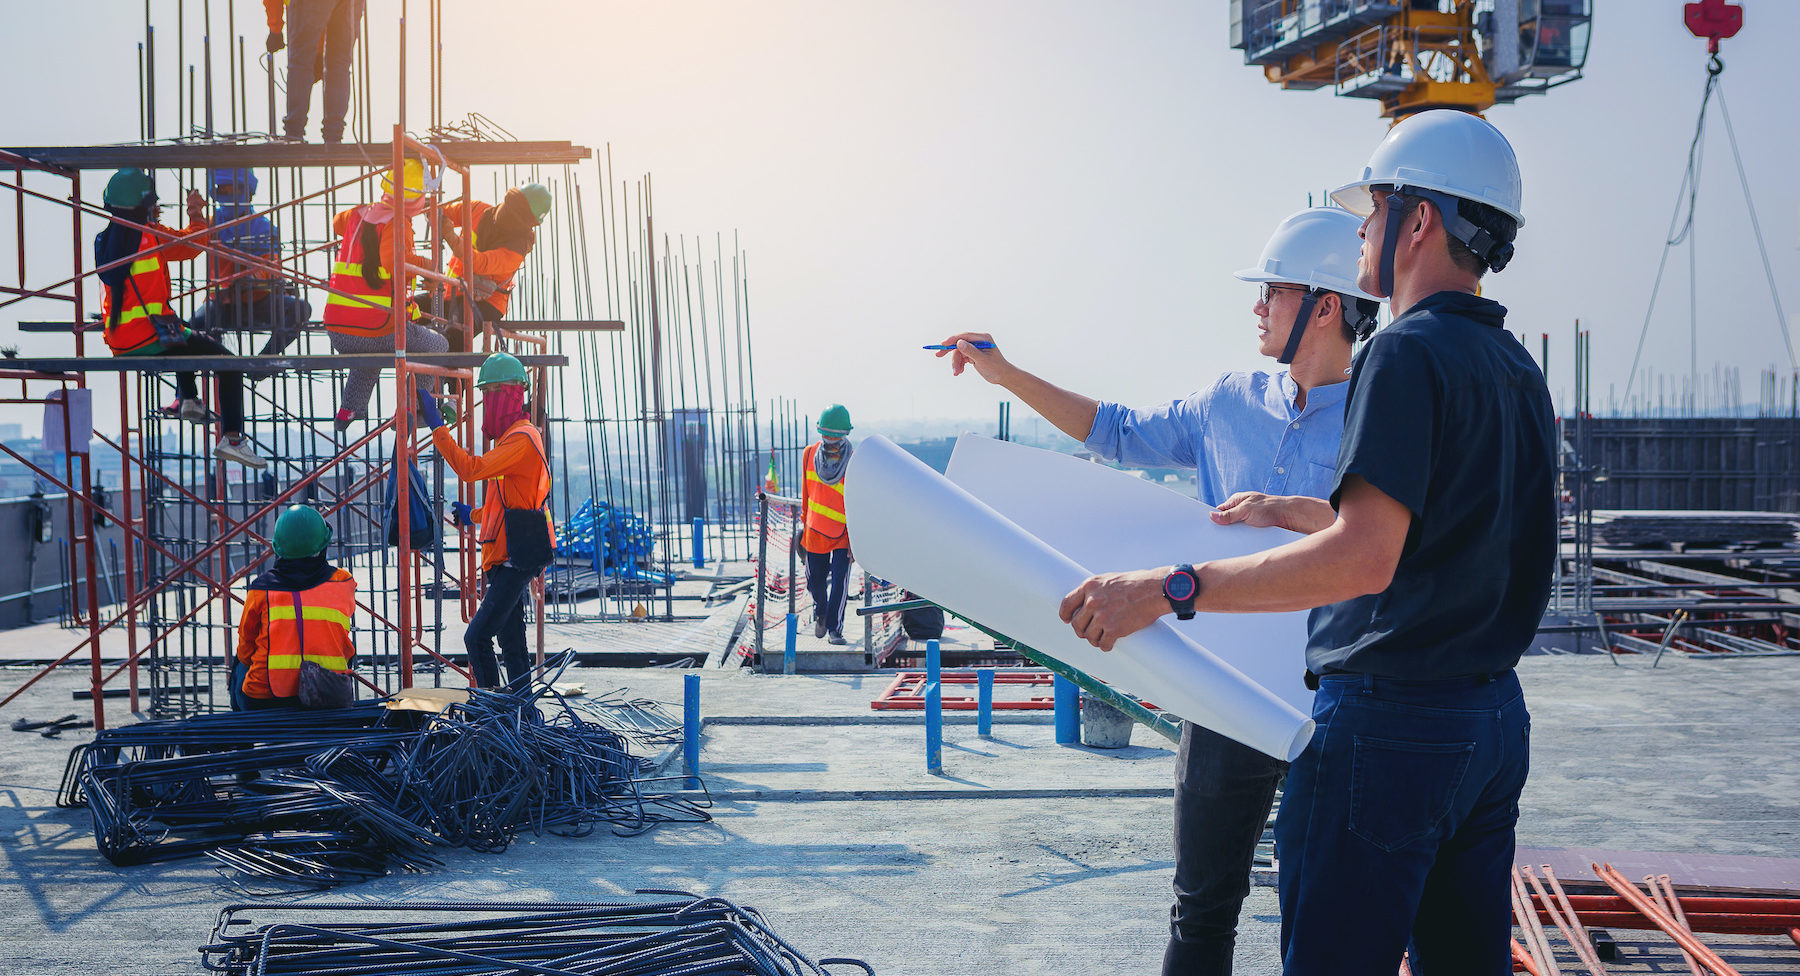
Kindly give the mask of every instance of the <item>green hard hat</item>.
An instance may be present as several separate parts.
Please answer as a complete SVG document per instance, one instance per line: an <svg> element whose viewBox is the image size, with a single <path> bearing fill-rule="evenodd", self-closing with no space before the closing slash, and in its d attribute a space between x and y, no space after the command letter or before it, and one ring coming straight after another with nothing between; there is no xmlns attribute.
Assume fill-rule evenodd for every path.
<svg viewBox="0 0 1800 976"><path fill-rule="evenodd" d="M107 208L128 210L135 209L156 197L154 179L142 168L125 168L117 171L110 179L104 191L103 202Z"/></svg>
<svg viewBox="0 0 1800 976"><path fill-rule="evenodd" d="M547 187L537 183L531 183L520 188L521 193L525 196L536 219L540 224L552 207L552 196Z"/></svg>
<svg viewBox="0 0 1800 976"><path fill-rule="evenodd" d="M325 549L331 537L331 530L322 517L315 509L302 505L294 505L285 510L276 521L272 543L275 554L282 558L302 558L317 555Z"/></svg>
<svg viewBox="0 0 1800 976"><path fill-rule="evenodd" d="M843 436L848 434L853 428L848 410L842 404L833 404L825 409L820 416L817 426L818 432L823 435L834 436Z"/></svg>
<svg viewBox="0 0 1800 976"><path fill-rule="evenodd" d="M526 385L529 381L525 368L516 357L506 353L494 353L484 361L479 371L476 386L483 387L494 385L513 384Z"/></svg>

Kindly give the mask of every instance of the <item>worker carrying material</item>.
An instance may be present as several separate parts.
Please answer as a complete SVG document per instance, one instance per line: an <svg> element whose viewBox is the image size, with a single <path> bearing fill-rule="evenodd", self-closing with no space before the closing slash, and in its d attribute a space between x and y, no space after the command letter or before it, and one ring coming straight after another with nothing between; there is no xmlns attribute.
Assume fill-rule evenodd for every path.
<svg viewBox="0 0 1800 976"><path fill-rule="evenodd" d="M269 336L258 354L264 356L279 355L297 339L312 313L311 305L293 291L292 283L270 269L250 266L209 252L209 298L192 316L191 327L218 340L225 331L244 332L267 329ZM214 215L214 226L224 225L211 236L214 245L227 247L273 263L280 260L277 228L267 216L257 214L252 203L259 181L250 168L228 168L209 171L210 193L217 206ZM251 381L270 375L271 371L249 371Z"/></svg>
<svg viewBox="0 0 1800 976"><path fill-rule="evenodd" d="M422 389L418 392L419 418L432 429L433 443L464 484L493 480L474 519L466 502L453 504L459 526L478 528L485 594L464 635L475 687L496 688L501 682L493 646L497 638L509 685L524 687L531 678L531 662L527 652L523 605L529 585L553 560L553 527L547 508L552 483L540 432L530 419L526 400L529 378L518 358L499 352L486 358L475 381L482 394L483 433L495 443L485 454L472 455L455 441L432 396Z"/></svg>
<svg viewBox="0 0 1800 976"><path fill-rule="evenodd" d="M177 230L158 223L159 204L153 177L143 169L129 168L118 170L108 182L102 205L115 218L94 239L94 257L102 287L102 316L105 342L116 356L231 356L231 351L211 338L196 333L174 312L168 262L194 259L201 254L205 235L180 244L165 243L172 238L205 234L210 225L205 214L205 201L197 191L190 191L186 197L187 227ZM217 373L222 437L214 452L219 459L258 468L267 463L251 449L243 434L243 374L236 369ZM166 409L173 417L206 426L210 418L200 396L194 371L176 373L177 401ZM139 227L153 228L165 237Z"/></svg>
<svg viewBox="0 0 1800 976"><path fill-rule="evenodd" d="M1195 470L1198 500L1216 508L1257 507L1266 496L1307 495L1320 500L1329 494L1339 446L1353 343L1374 329L1379 302L1358 286L1359 218L1341 208L1310 208L1285 218L1268 239L1255 266L1234 275L1261 287L1252 306L1259 352L1285 369L1223 373L1206 388L1179 399L1138 408L1094 400L1048 382L1011 363L987 333L960 333L943 340L955 374L972 365L985 380L1007 389L1099 457L1141 467L1183 467ZM1230 973L1241 904L1247 895L1255 853L1287 762L1188 721L1183 726L1175 796L1175 897L1163 966L1164 976Z"/></svg>
<svg viewBox="0 0 1800 976"><path fill-rule="evenodd" d="M395 351L392 303L394 292L390 267L397 237L410 266L434 271L431 261L413 251L412 220L428 209L429 195L437 192L436 180L428 181L424 166L418 159L407 159L402 173L403 201L395 197L393 173L383 174L381 201L344 210L335 215L332 228L340 239L322 319L331 336L332 348L341 353L391 353ZM354 421L367 418L368 401L380 376L380 369L350 369L334 420L337 431L345 431ZM449 346L442 335L410 318L416 318L416 308L409 306L406 343L409 353L445 352Z"/></svg>
<svg viewBox="0 0 1800 976"><path fill-rule="evenodd" d="M323 79L322 136L324 143L341 143L351 96L351 71L355 46L364 16L364 0L263 0L269 32L265 46L271 56L287 47L286 78L286 113L282 123L287 140L304 140L313 86Z"/></svg>
<svg viewBox="0 0 1800 976"><path fill-rule="evenodd" d="M534 183L507 191L498 206L475 200L465 209L461 200L449 202L441 209L438 230L451 255L448 265L450 274L469 283L478 323L496 322L506 317L516 275L535 246L537 228L551 208L552 198L547 187ZM452 352L468 351L472 334L481 330L468 328L465 297L457 290L442 291L442 311L447 320L443 330ZM427 291L413 297L420 309L430 309L435 292ZM467 244L472 250L471 268L463 265L465 241L458 229L468 234Z"/></svg>
<svg viewBox="0 0 1800 976"><path fill-rule="evenodd" d="M844 505L844 477L853 451L847 436L853 428L847 408L835 403L823 411L816 427L821 439L803 450L802 532L801 545L805 553L808 589L814 603L814 634L837 646L848 643L842 633L847 593L847 582L852 558Z"/></svg>
<svg viewBox="0 0 1800 976"><path fill-rule="evenodd" d="M321 515L311 507L295 505L280 514L273 535L274 567L249 582L240 620L233 707L246 710L304 707L318 708L349 707L354 697L349 673L355 654L352 638L356 583L349 571L331 566L324 553L332 534Z"/></svg>

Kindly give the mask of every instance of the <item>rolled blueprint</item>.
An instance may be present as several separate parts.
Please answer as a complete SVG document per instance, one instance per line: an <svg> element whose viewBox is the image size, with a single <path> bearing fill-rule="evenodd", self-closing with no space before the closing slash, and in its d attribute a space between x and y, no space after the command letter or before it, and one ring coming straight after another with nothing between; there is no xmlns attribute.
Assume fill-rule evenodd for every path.
<svg viewBox="0 0 1800 976"><path fill-rule="evenodd" d="M885 439L872 436L858 445L845 478L846 516L857 560L867 570L1164 709L1274 757L1292 761L1306 745L1314 725L1306 715L1162 621L1116 642L1113 652L1103 652L1084 641L1057 615L1061 600L1092 573Z"/></svg>
<svg viewBox="0 0 1800 976"><path fill-rule="evenodd" d="M1095 574L1214 560L1262 551L1302 537L1286 529L1213 524L1210 506L1114 468L1067 455L966 433L958 440L948 466L947 478L1012 522ZM1200 613L1187 622L1165 617L1163 621L1308 715L1314 694L1304 686L1307 611L1279 613L1222 614Z"/></svg>

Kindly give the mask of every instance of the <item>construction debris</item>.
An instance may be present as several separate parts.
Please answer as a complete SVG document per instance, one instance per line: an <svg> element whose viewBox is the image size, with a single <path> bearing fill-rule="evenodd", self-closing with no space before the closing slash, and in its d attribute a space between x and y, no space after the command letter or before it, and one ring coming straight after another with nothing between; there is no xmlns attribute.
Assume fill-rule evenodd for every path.
<svg viewBox="0 0 1800 976"><path fill-rule="evenodd" d="M229 976L379 972L429 976L457 976L505 972L566 976L601 973L614 976L686 973L724 976L831 976L827 966L852 966L871 976L874 968L860 960L836 957L813 961L772 931L754 908L678 892L640 890L639 895L680 896L661 900L603 904L577 903L508 904L498 903L231 905L221 911L210 942L200 949L204 969Z"/></svg>
<svg viewBox="0 0 1800 976"><path fill-rule="evenodd" d="M98 848L114 864L126 865L203 855L244 876L322 888L437 865L432 849L447 846L499 853L522 831L584 836L604 822L620 835L636 834L663 823L710 821L709 797L678 792L682 777L655 778L645 747L670 741L680 726L656 703L611 696L572 703L551 688L562 668L555 668L529 695L475 690L461 702L438 697L437 708L397 707L379 700L333 711L283 710L202 715L105 731L71 752L57 804L91 809Z"/></svg>

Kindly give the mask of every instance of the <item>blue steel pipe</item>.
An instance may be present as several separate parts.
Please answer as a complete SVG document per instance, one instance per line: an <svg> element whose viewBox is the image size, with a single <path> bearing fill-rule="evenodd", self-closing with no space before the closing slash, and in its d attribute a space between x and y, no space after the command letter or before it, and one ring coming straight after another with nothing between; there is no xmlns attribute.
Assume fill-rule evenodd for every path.
<svg viewBox="0 0 1800 976"><path fill-rule="evenodd" d="M942 773L942 722L940 656L940 644L938 640L928 640L926 660L927 668L925 693L926 743L926 763L928 772L938 774Z"/></svg>
<svg viewBox="0 0 1800 976"><path fill-rule="evenodd" d="M992 734L993 706L993 697L995 674L995 668L984 667L977 670L978 684L978 735L990 738Z"/></svg>
<svg viewBox="0 0 1800 976"><path fill-rule="evenodd" d="M686 776L685 789L698 789L700 785L697 775L698 771L701 725L700 712L700 674L684 674L683 715L683 765Z"/></svg>
<svg viewBox="0 0 1800 976"><path fill-rule="evenodd" d="M1075 683L1059 673L1053 676L1054 702L1055 740L1057 744L1078 744L1080 739L1079 688Z"/></svg>
<svg viewBox="0 0 1800 976"><path fill-rule="evenodd" d="M789 675L795 674L796 662L798 623L798 617L796 613L789 611L786 615L785 628L785 645L783 663L783 673Z"/></svg>

